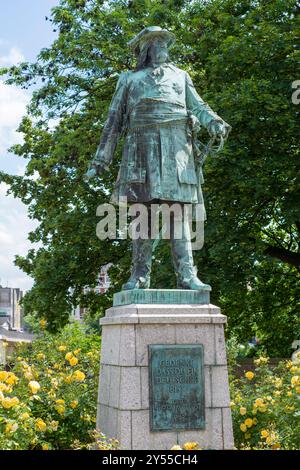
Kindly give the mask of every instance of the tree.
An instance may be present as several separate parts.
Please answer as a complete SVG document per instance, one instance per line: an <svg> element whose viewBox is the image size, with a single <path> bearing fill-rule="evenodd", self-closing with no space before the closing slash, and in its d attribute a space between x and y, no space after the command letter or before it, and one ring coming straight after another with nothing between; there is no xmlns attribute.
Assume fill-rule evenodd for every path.
<svg viewBox="0 0 300 470"><path fill-rule="evenodd" d="M10 185L10 191L28 205L30 214L39 221L39 227L30 235L31 241L42 241L43 247L29 252L26 258L18 257L16 263L36 280L34 286L25 298L26 309L47 317L51 329L66 323L72 305L81 302L94 313L104 310L111 300L111 291L106 296L82 295L82 286L95 284L99 267L109 262L114 264L110 274L114 291L119 290L128 273L131 254L126 240L100 242L95 236L95 214L97 205L107 201L115 179L120 155L119 149L110 172L88 187L81 181L88 163L96 149L118 73L134 66L126 44L143 27L156 24L176 32L177 42L172 51L173 61L190 73L199 92L233 128L225 149L218 159L207 159L205 192L208 217L205 248L196 257L201 277L213 285L213 301L221 306L229 318L229 326L243 341L257 333L264 338L270 353L287 354L290 341L299 333L298 307L299 289L299 171L299 152L297 138L299 131L299 108L291 102L291 84L297 77L299 58L297 39L299 24L299 2L292 0L213 0L209 1L141 0L134 1L63 0L52 11L51 21L59 33L58 38L49 49L42 49L35 64L24 63L7 71L9 82L28 88L34 83L40 86L34 93L30 108L19 129L25 134L25 144L15 146L13 152L28 159L25 177L18 177L1 174L1 179ZM168 248L163 243L159 248L161 259L154 262L154 286L173 286ZM56 126L52 129L48 122L55 119ZM271 329L269 319L277 327Z"/></svg>

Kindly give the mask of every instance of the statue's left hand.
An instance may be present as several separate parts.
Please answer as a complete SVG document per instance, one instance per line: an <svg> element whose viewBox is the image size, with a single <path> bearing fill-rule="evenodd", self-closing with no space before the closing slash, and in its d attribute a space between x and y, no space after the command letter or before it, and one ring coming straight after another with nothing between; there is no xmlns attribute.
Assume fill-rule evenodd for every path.
<svg viewBox="0 0 300 470"><path fill-rule="evenodd" d="M218 121L212 121L209 126L208 129L208 131L212 138L213 137L221 137L224 139L226 139L231 129L231 125L230 127L227 123Z"/></svg>

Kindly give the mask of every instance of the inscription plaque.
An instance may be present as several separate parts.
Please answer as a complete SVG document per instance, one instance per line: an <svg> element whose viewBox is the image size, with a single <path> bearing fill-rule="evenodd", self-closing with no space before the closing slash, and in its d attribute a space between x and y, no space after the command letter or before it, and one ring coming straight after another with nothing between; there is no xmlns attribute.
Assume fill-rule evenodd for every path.
<svg viewBox="0 0 300 470"><path fill-rule="evenodd" d="M148 345L149 353L149 385L150 415L150 431L177 430L205 429L204 380L203 351L203 345L192 345Z"/></svg>

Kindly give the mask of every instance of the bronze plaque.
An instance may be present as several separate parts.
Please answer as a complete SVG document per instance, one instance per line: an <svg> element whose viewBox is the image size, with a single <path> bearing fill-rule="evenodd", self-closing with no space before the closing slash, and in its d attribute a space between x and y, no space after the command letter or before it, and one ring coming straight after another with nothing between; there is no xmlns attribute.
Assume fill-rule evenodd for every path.
<svg viewBox="0 0 300 470"><path fill-rule="evenodd" d="M150 431L179 430L205 429L204 377L203 352L203 345L187 344L185 345L149 345L149 384L150 414Z"/></svg>

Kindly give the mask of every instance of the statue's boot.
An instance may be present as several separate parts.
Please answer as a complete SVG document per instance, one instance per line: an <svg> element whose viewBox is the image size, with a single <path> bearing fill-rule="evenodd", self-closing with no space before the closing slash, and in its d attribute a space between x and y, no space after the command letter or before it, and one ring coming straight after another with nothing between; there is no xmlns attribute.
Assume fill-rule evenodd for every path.
<svg viewBox="0 0 300 470"><path fill-rule="evenodd" d="M197 276L197 269L194 264L191 241L190 238L190 229L188 221L180 221L176 223L182 223L182 239L176 239L174 235L174 231L172 228L170 233L171 237L171 245L174 268L177 278L177 288L182 289L187 289L200 290L207 285L202 282Z"/></svg>
<svg viewBox="0 0 300 470"><path fill-rule="evenodd" d="M140 289L150 288L150 279L152 263L152 242L154 241L149 238L145 240L141 239L132 240L132 262L131 275L129 279L122 287L123 290Z"/></svg>

